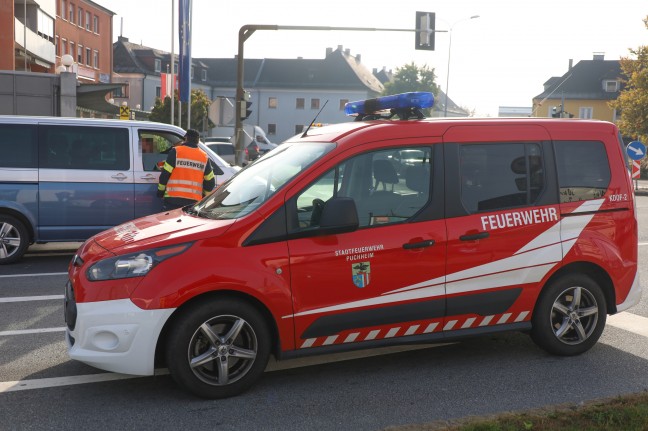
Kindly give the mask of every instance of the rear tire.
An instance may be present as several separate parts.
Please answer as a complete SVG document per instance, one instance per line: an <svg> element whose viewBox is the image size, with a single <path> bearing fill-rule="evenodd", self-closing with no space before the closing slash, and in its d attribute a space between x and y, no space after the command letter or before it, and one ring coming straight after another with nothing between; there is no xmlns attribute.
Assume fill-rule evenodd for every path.
<svg viewBox="0 0 648 431"><path fill-rule="evenodd" d="M170 332L166 349L167 364L172 377L180 386L198 396L211 399L231 397L244 392L258 380L264 371L270 355L271 337L267 323L256 309L247 303L231 299L218 299L199 303L183 311Z"/></svg>
<svg viewBox="0 0 648 431"><path fill-rule="evenodd" d="M0 214L0 264L5 264L12 263L22 258L28 247L30 242L28 231L23 223L13 216Z"/></svg>
<svg viewBox="0 0 648 431"><path fill-rule="evenodd" d="M588 276L581 274L569 274L554 281L545 287L536 305L532 321L531 337L537 345L552 354L563 356L578 355L590 349L598 340L605 326L607 310L606 301L600 286Z"/></svg>

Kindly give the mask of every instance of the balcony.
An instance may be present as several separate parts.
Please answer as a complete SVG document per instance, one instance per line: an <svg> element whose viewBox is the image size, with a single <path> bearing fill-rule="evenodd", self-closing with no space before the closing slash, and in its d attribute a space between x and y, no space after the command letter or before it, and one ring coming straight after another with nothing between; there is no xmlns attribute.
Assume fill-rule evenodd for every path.
<svg viewBox="0 0 648 431"><path fill-rule="evenodd" d="M55 44L43 38L33 31L27 28L25 34L25 28L22 22L15 18L15 41L21 48L25 49L28 55L31 55L41 62L49 63L48 65L42 64L44 66L54 65L56 60L55 53Z"/></svg>

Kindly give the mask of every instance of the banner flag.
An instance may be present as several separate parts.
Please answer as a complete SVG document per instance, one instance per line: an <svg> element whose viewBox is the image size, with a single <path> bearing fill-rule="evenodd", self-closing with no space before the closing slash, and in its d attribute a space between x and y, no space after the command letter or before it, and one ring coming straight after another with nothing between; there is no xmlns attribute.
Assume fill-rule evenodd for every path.
<svg viewBox="0 0 648 431"><path fill-rule="evenodd" d="M179 65L178 69L179 83L179 98L181 102L188 103L190 99L191 87L191 0L179 0Z"/></svg>

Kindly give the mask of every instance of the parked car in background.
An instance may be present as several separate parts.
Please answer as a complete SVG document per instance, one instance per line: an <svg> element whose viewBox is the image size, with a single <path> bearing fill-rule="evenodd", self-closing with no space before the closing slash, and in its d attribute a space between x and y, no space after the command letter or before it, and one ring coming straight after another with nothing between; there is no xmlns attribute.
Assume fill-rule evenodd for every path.
<svg viewBox="0 0 648 431"><path fill-rule="evenodd" d="M233 144L228 137L208 137L204 139L205 145L217 154L223 159L230 165L235 165L235 149Z"/></svg>
<svg viewBox="0 0 648 431"><path fill-rule="evenodd" d="M155 122L56 117L16 116L0 116L0 201L0 265L19 260L32 243L82 241L99 232L125 222L162 211L162 201L156 196L160 169L166 159L168 150L183 140L186 131L178 127ZM207 152L215 172L217 185L222 184L241 168L231 166L201 143L201 148Z"/></svg>

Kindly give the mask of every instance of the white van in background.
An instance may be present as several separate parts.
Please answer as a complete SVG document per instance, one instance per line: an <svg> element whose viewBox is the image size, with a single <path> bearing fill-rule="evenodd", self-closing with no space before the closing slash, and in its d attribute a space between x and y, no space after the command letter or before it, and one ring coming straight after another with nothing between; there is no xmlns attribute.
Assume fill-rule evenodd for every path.
<svg viewBox="0 0 648 431"><path fill-rule="evenodd" d="M5 240L0 241L0 265L18 260L32 243L82 241L103 230L134 219L162 211L162 201L156 195L161 166L166 159L168 150L183 139L186 131L173 125L151 122L59 117L0 116L0 232ZM208 154L215 171L217 187L241 169L230 165L201 143L200 147Z"/></svg>

